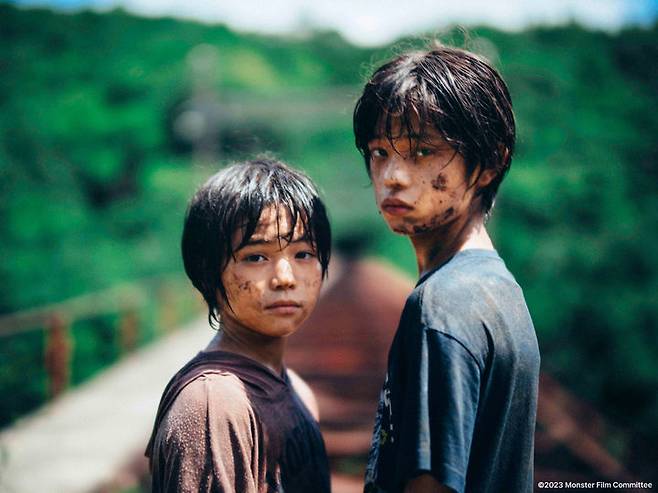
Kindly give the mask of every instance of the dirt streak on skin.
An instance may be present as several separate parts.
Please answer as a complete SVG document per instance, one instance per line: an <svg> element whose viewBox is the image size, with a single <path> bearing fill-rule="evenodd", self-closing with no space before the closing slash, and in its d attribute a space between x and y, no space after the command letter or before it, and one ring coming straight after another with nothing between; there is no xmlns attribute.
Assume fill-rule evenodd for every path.
<svg viewBox="0 0 658 493"><path fill-rule="evenodd" d="M432 180L431 184L434 189L440 191L446 191L447 189L447 180L444 174L443 173L439 173L436 178Z"/></svg>
<svg viewBox="0 0 658 493"><path fill-rule="evenodd" d="M414 225L413 228L413 233L415 234L419 234L428 232L432 230L433 229L431 225L423 224L421 225Z"/></svg>

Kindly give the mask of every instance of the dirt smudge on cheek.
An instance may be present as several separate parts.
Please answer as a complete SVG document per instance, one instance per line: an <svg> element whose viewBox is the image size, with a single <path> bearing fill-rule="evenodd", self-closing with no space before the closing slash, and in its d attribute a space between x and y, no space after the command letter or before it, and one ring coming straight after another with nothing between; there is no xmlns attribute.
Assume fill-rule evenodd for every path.
<svg viewBox="0 0 658 493"><path fill-rule="evenodd" d="M305 288L307 288L314 289L322 285L322 278L318 278L320 279L313 279L305 280L303 284Z"/></svg>
<svg viewBox="0 0 658 493"><path fill-rule="evenodd" d="M444 212L442 216L442 220L446 220L450 218L454 215L455 211L456 210L452 207L450 207Z"/></svg>
<svg viewBox="0 0 658 493"><path fill-rule="evenodd" d="M243 285L243 280L237 275L233 272L229 271L230 272L225 272L224 277L222 281L227 294L230 298L244 289Z"/></svg>
<svg viewBox="0 0 658 493"><path fill-rule="evenodd" d="M447 180L444 174L443 173L439 173L436 178L433 179L431 183L432 187L436 190L441 191L446 191L447 189Z"/></svg>
<svg viewBox="0 0 658 493"><path fill-rule="evenodd" d="M421 224L411 225L411 229L413 232L413 234L420 234L429 232L434 231L450 222L455 215L455 210L452 206L439 215L435 216L427 222Z"/></svg>

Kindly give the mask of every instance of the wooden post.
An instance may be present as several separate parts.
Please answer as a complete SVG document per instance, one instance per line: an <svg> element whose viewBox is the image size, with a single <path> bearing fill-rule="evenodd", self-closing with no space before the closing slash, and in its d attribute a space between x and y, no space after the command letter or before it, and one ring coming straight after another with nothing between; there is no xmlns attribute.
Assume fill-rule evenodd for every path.
<svg viewBox="0 0 658 493"><path fill-rule="evenodd" d="M119 328L120 334L120 345L121 353L127 353L132 351L136 348L139 328L139 318L136 309L130 308L121 315Z"/></svg>
<svg viewBox="0 0 658 493"><path fill-rule="evenodd" d="M49 318L45 328L46 332L45 365L46 371L48 375L48 390L50 398L54 398L63 392L68 386L70 382L70 376L72 345L70 334L70 329L68 321L59 313L54 312Z"/></svg>

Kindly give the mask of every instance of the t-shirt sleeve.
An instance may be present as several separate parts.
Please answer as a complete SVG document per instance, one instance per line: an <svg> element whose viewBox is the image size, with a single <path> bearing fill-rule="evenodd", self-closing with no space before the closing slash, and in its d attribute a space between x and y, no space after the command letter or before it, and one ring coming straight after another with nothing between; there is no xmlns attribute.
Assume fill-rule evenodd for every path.
<svg viewBox="0 0 658 493"><path fill-rule="evenodd" d="M407 480L426 472L432 474L439 482L458 492L463 491L479 397L480 379L480 368L473 356L462 343L442 331L420 326L406 342L404 377L405 395L403 403L401 430L397 436L400 441L398 462L399 468L398 477Z"/></svg>
<svg viewBox="0 0 658 493"><path fill-rule="evenodd" d="M159 428L154 445L153 492L215 492L219 493L246 492L257 492L258 456L258 429L252 409L238 379L227 375L200 376L185 387L177 397Z"/></svg>

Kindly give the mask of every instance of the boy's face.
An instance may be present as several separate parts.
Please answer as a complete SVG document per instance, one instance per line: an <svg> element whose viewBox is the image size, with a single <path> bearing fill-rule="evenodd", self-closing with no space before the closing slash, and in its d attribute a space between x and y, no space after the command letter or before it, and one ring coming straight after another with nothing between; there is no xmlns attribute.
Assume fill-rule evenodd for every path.
<svg viewBox="0 0 658 493"><path fill-rule="evenodd" d="M425 130L422 140L415 136L399 132L399 124L393 126L393 135L400 135L391 142L386 137L376 138L369 142L370 158L370 169L377 205L390 228L397 233L411 236L437 230L452 224L459 224L469 219L473 213L472 203L478 186L469 186L463 157L449 145L438 131L429 128Z"/></svg>
<svg viewBox="0 0 658 493"><path fill-rule="evenodd" d="M291 241L287 243L285 238L290 234L290 217L286 210L270 207L263 210L258 226L247 244L235 253L222 273L222 280L231 308L220 300L222 321L226 330L241 331L246 330L270 337L283 337L292 334L310 314L316 303L322 283L322 269L312 245L305 239L302 221L298 221ZM238 233L234 239L234 244L238 245L242 238Z"/></svg>

